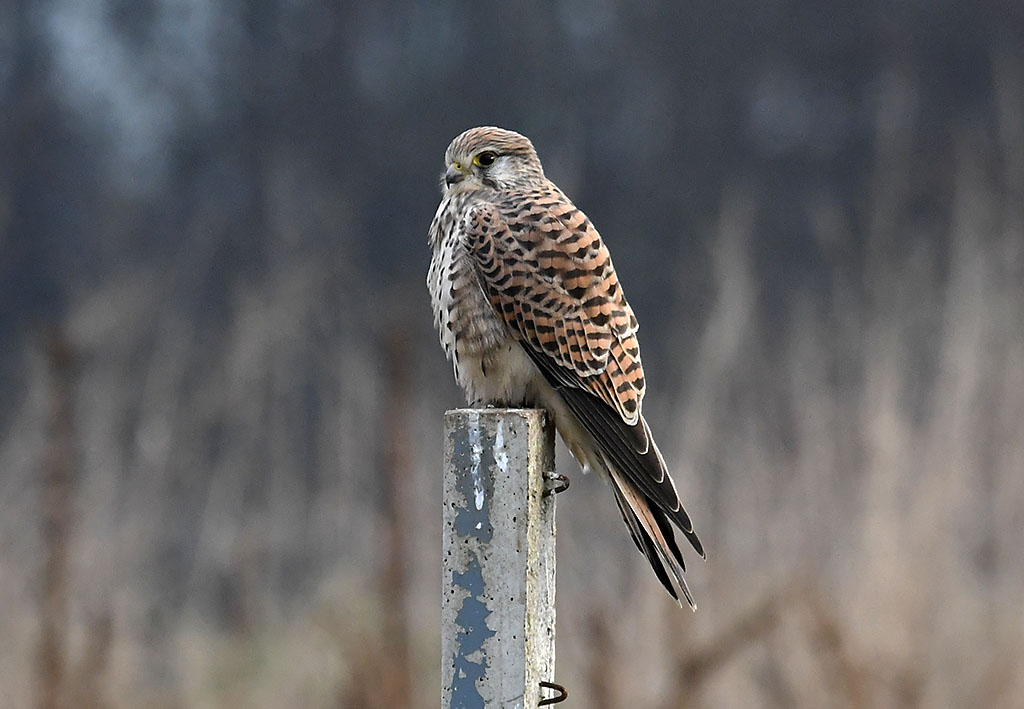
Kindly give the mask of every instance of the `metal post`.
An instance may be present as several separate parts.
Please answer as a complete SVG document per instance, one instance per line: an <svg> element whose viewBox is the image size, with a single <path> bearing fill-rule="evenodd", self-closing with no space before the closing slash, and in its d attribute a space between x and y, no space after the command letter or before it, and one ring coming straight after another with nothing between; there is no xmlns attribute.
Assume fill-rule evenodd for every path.
<svg viewBox="0 0 1024 709"><path fill-rule="evenodd" d="M445 425L443 503L442 660L442 709L537 707L541 697L540 682L553 680L555 640L554 630L555 554L554 495L544 496L546 472L553 470L553 431L543 411L519 409L460 409L446 412Z"/></svg>

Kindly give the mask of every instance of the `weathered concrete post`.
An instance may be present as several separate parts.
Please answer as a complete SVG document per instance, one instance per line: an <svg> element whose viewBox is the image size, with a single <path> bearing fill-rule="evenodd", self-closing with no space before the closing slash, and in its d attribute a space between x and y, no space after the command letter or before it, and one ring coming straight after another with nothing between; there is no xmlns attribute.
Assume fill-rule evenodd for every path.
<svg viewBox="0 0 1024 709"><path fill-rule="evenodd" d="M528 409L458 409L445 413L443 506L442 657L442 709L537 707L541 696L539 682L553 680L555 651L554 612L555 548L554 495L544 496L546 471L553 471L553 431L543 411Z"/></svg>

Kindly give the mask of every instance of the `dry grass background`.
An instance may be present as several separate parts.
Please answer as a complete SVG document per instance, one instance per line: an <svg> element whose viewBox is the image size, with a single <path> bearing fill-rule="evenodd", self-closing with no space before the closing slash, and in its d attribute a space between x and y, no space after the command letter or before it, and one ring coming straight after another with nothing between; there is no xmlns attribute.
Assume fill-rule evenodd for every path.
<svg viewBox="0 0 1024 709"><path fill-rule="evenodd" d="M1024 266L1024 86L1018 65L995 58L996 146L967 124L957 133L949 200L926 221L913 219L915 93L895 75L880 104L870 199L851 218L827 192L806 206L833 274L825 296L810 286L782 316L766 308L753 256L764 195L756 184L725 190L706 256L714 292L695 339L674 343L693 365L653 375L648 411L711 556L688 573L701 610L692 615L670 604L631 545L599 480L579 480L559 499L558 676L577 707L1018 707L1024 697ZM0 702L4 706L230 707L429 707L438 696L440 430L443 410L460 403L432 339L422 289L399 290L367 309L360 274L290 249L285 236L261 284L236 289L227 332L204 331L168 297L181 275L203 270L208 255L189 252L167 272L125 272L76 297L62 330L24 349L25 395L0 437L4 492L0 499ZM286 180L267 189L284 234L301 218L346 226L329 193L300 204ZM673 310L638 313L672 331ZM867 230L865 253L848 253L850 233ZM576 469L562 451L562 471Z"/></svg>

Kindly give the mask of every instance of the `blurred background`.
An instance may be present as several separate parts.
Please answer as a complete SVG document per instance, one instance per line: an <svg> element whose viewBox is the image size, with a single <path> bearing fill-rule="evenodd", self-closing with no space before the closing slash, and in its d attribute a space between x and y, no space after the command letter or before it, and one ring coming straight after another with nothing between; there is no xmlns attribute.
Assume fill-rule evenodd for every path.
<svg viewBox="0 0 1024 709"><path fill-rule="evenodd" d="M434 335L424 278L444 147L471 125L498 124L531 136L551 176L601 229L639 320L649 388L645 408L710 556L687 573L701 610L678 610L630 542L607 491L560 450L558 463L574 484L559 500L558 675L575 707L1020 707L1024 700L1024 9L1017 0L821 3L770 0L700 4L614 0L493 4L431 0L349 3L314 0L4 0L0 6L0 705L7 707L434 707L439 699L440 479L442 412L463 403Z"/></svg>

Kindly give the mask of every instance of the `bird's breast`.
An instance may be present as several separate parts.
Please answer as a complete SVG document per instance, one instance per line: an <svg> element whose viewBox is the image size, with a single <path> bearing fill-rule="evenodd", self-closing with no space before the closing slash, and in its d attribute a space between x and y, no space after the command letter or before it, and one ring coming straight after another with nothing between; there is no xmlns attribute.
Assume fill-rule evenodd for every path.
<svg viewBox="0 0 1024 709"><path fill-rule="evenodd" d="M471 402L479 403L510 404L528 403L528 391L540 375L532 361L495 313L481 284L470 254L460 239L458 218L439 212L434 225L439 232L433 240L434 248L427 281L431 296L435 322L443 349L453 364L457 380Z"/></svg>

